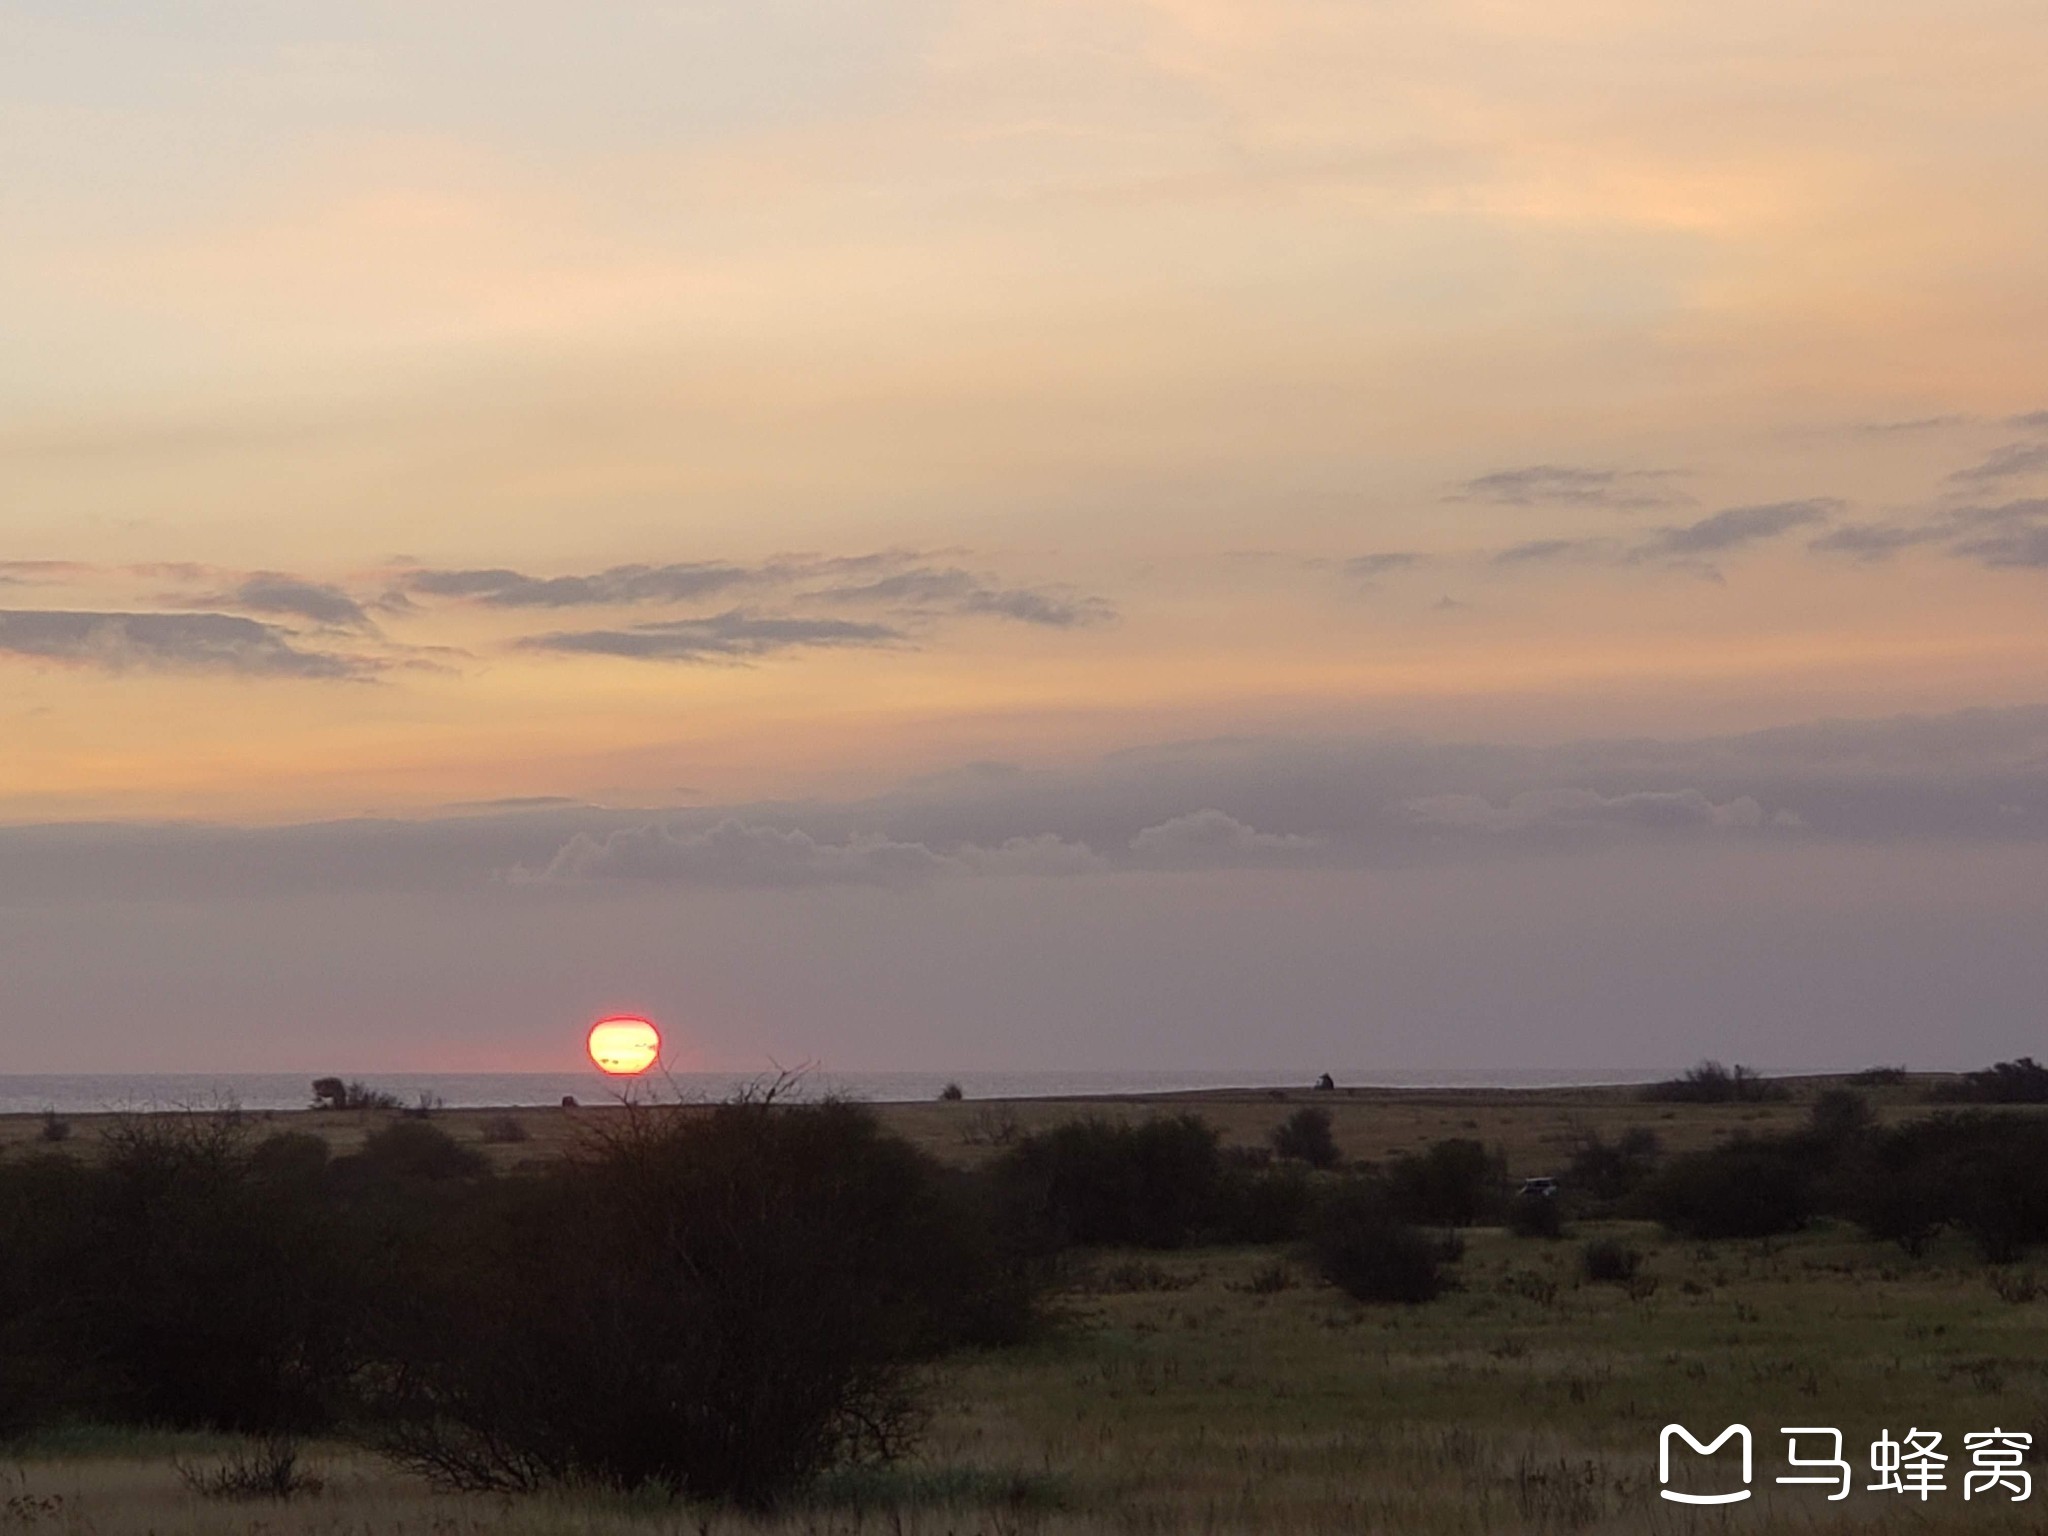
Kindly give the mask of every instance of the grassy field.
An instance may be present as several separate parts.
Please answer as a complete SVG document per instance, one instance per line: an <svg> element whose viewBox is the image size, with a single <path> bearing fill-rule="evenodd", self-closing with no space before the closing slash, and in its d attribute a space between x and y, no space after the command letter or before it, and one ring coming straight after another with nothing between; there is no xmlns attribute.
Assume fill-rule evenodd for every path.
<svg viewBox="0 0 2048 1536"><path fill-rule="evenodd" d="M2028 1297L2024 1270L1994 1277L1960 1241L1939 1243L1919 1260L1829 1225L1788 1240L1693 1245L1635 1225L1600 1224L1553 1243L1472 1231L1455 1293L1421 1308L1355 1306L1277 1249L1090 1255L1061 1295L1062 1326L1030 1349L950 1361L932 1375L928 1433L909 1464L836 1481L772 1518L598 1496L513 1500L439 1494L346 1447L313 1448L325 1488L286 1504L208 1501L185 1489L175 1459L204 1464L220 1445L81 1433L0 1456L0 1531L202 1533L738 1532L1095 1533L1298 1532L2002 1532L2043 1529L2048 1488L2025 1505L1962 1499L1963 1434L1995 1427L2048 1433L2048 1295ZM1797 1117L1801 1105L1666 1109L1610 1093L1497 1095L1336 1095L1340 1135L1352 1155L1377 1156L1457 1133L1503 1144L1517 1173L1548 1171L1574 1128L1651 1124L1676 1148ZM1725 1509L1686 1509L1657 1498L1657 1433L1674 1419L1706 1437L1739 1420L1756 1432L1756 1497ZM1866 1492L1868 1441L1914 1428L1943 1431L1950 1488L1927 1501ZM1827 1425L1843 1429L1858 1491L1836 1504L1820 1488L1775 1486L1785 1467L1782 1425ZM892 1108L896 1126L947 1157L986 1155L981 1105ZM1255 1095L1207 1096L1192 1104L1238 1141L1255 1141L1292 1103ZM1614 1235L1644 1251L1643 1278L1629 1289L1581 1279L1581 1244ZM573 1129L574 1116L534 1111L531 1141L492 1148L505 1157L544 1155ZM1006 1110L1028 1127L1074 1106L1020 1105ZM1886 1117L1922 1112L1898 1093ZM344 1140L354 1117L321 1117Z"/></svg>

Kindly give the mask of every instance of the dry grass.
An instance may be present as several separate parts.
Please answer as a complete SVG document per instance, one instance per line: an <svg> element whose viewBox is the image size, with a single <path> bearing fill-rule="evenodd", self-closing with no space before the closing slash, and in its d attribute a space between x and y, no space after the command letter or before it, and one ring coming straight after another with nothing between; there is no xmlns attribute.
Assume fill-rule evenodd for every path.
<svg viewBox="0 0 2048 1536"><path fill-rule="evenodd" d="M1474 1234L1458 1292L1424 1309L1361 1309L1313 1282L1272 1290L1257 1283L1277 1255L1254 1249L1143 1257L1144 1285L1104 1284L1130 1256L1111 1255L1063 1300L1068 1320L1057 1338L1034 1348L951 1362L934 1375L932 1430L913 1465L840 1481L772 1518L597 1495L517 1500L441 1495L347 1449L312 1450L323 1491L283 1505L223 1505L191 1494L165 1445L56 1445L20 1460L0 1494L0 1528L129 1536L263 1531L278 1536L379 1532L466 1536L468 1532L998 1533L1390 1532L2002 1532L2037 1529L2024 1506L1962 1501L1959 1479L1926 1506L1861 1491L1837 1505L1812 1488L1778 1488L1783 1424L1831 1424L1846 1430L1855 1462L1877 1429L1940 1428L1958 1454L1963 1432L1994 1427L2048 1430L2048 1303L2004 1300L1958 1245L1914 1262L1830 1228L1784 1243L1696 1247L1626 1228L1659 1285L1640 1295L1578 1279L1579 1244ZM1740 1419L1757 1432L1757 1498L1733 1512L1684 1510L1655 1498L1657 1430L1674 1417L1704 1432Z"/></svg>
<svg viewBox="0 0 2048 1536"><path fill-rule="evenodd" d="M1218 1127L1227 1145L1266 1146L1273 1128L1304 1103L1329 1109L1340 1150L1347 1159L1377 1160L1458 1135L1501 1147L1516 1178L1554 1172L1565 1162L1575 1141L1590 1130L1612 1140L1631 1126L1649 1126L1672 1152L1707 1146L1742 1132L1761 1133L1792 1128L1802 1122L1815 1095L1841 1078L1790 1079L1791 1099L1770 1104L1668 1105L1645 1103L1635 1088L1415 1090L1403 1089L1255 1089L1083 1099L972 1100L879 1105L877 1110L887 1127L945 1161L969 1166L995 1155L1006 1137L1040 1130L1085 1112L1123 1120L1188 1109ZM580 1108L472 1109L436 1111L433 1122L483 1151L500 1170L544 1162L572 1147L617 1108L593 1103ZM340 1154L352 1151L394 1112L308 1111L261 1112L253 1117L267 1127L322 1134ZM1885 1124L1925 1114L1926 1077L1899 1087L1874 1090L1867 1095ZM39 1115L0 1116L0 1154L38 1141L43 1125ZM64 1149L91 1153L113 1116L67 1115L73 1134ZM500 1122L515 1121L528 1139L506 1139Z"/></svg>

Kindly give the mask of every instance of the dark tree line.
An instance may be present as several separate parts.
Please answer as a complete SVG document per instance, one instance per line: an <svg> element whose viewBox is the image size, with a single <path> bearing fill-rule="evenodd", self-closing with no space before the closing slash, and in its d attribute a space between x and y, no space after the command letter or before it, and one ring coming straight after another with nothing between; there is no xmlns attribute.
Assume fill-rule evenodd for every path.
<svg viewBox="0 0 2048 1536"><path fill-rule="evenodd" d="M760 1504L828 1465L894 1449L913 1422L915 1364L955 1346L1012 1342L1033 1326L1043 1267L1004 1235L985 1189L887 1135L857 1106L743 1102L706 1110L638 1109L580 1152L543 1171L495 1178L477 1153L424 1120L390 1120L347 1158L304 1133L263 1136L237 1115L139 1117L120 1124L92 1162L49 1154L0 1165L0 1435L69 1417L275 1435L346 1432L456 1486L517 1489L575 1480Z"/></svg>

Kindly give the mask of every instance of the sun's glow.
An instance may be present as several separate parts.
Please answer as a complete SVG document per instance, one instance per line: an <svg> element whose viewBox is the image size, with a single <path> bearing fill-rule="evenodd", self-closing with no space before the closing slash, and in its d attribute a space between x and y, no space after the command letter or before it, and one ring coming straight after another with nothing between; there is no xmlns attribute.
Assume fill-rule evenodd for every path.
<svg viewBox="0 0 2048 1536"><path fill-rule="evenodd" d="M633 1076L644 1072L659 1059L661 1044L659 1032L649 1020L636 1017L615 1017L598 1021L589 1032L588 1049L591 1060L601 1071L614 1076Z"/></svg>

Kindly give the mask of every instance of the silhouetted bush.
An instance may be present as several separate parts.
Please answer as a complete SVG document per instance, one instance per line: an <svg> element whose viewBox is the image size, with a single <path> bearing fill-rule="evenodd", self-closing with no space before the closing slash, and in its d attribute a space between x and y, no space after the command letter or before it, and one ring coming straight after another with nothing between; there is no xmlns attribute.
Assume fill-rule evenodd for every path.
<svg viewBox="0 0 2048 1536"><path fill-rule="evenodd" d="M1815 1211L1817 1160L1810 1145L1795 1138L1739 1139L1725 1146L1675 1157L1645 1189L1649 1212L1672 1231L1699 1238L1756 1237L1793 1231L1805 1225Z"/></svg>
<svg viewBox="0 0 2048 1536"><path fill-rule="evenodd" d="M1809 1109L1808 1135L1831 1155L1838 1155L1849 1144L1869 1134L1875 1127L1875 1116L1867 1099L1851 1089L1836 1088L1822 1091Z"/></svg>
<svg viewBox="0 0 2048 1536"><path fill-rule="evenodd" d="M510 1114L490 1117L481 1126L481 1139L485 1144L498 1145L526 1143L530 1138L530 1133L524 1121Z"/></svg>
<svg viewBox="0 0 2048 1536"><path fill-rule="evenodd" d="M1509 1203L1506 1224L1510 1232L1517 1237L1560 1239L1564 1233L1563 1212L1556 1196L1531 1192L1516 1195Z"/></svg>
<svg viewBox="0 0 2048 1536"><path fill-rule="evenodd" d="M369 1135L358 1153L339 1161L337 1173L351 1182L390 1183L426 1183L479 1178L488 1172L489 1163L482 1153L455 1140L446 1130L420 1119L407 1118L390 1121Z"/></svg>
<svg viewBox="0 0 2048 1536"><path fill-rule="evenodd" d="M1435 1143L1422 1153L1402 1156L1389 1164L1383 1175L1394 1209L1407 1221L1454 1227L1468 1226L1501 1209L1506 1197L1505 1159L1475 1140L1456 1138Z"/></svg>
<svg viewBox="0 0 2048 1536"><path fill-rule="evenodd" d="M1958 1081L1936 1084L1928 1096L1938 1102L1998 1104L2048 1104L2048 1067L2038 1063L2029 1055L2011 1061L2001 1061L1986 1069L1965 1073Z"/></svg>
<svg viewBox="0 0 2048 1536"><path fill-rule="evenodd" d="M958 1082L948 1082L941 1090L938 1097L942 1102L957 1102L965 1099L964 1091Z"/></svg>
<svg viewBox="0 0 2048 1536"><path fill-rule="evenodd" d="M314 1108L337 1110L395 1110L401 1107L401 1101L395 1094L372 1088L355 1079L346 1081L337 1077L324 1077L313 1081Z"/></svg>
<svg viewBox="0 0 2048 1536"><path fill-rule="evenodd" d="M990 1168L1014 1217L1027 1225L1041 1248L1111 1244L1167 1249L1182 1246L1217 1221L1223 1168L1216 1131L1192 1115L1182 1115L1128 1124L1093 1118L1071 1122L1025 1138L1008 1149Z"/></svg>
<svg viewBox="0 0 2048 1536"><path fill-rule="evenodd" d="M385 1448L402 1462L456 1487L514 1489L578 1481L758 1504L835 1463L899 1450L912 1423L908 1370L912 1363L975 1334L1029 1295L964 1203L963 1190L907 1144L881 1134L868 1112L843 1103L793 1107L750 1101L702 1111L636 1110L604 1139L545 1177L500 1181L495 1200L471 1203L462 1231L449 1235L424 1305L388 1338Z"/></svg>
<svg viewBox="0 0 2048 1536"><path fill-rule="evenodd" d="M40 1140L45 1143L60 1143L67 1140L71 1134L71 1125L52 1109L44 1113L38 1135Z"/></svg>
<svg viewBox="0 0 2048 1536"><path fill-rule="evenodd" d="M1614 1143L1605 1142L1597 1133L1589 1132L1579 1140L1568 1166L1564 1187L1577 1208L1612 1208L1627 1202L1641 1190L1656 1170L1660 1144L1654 1130L1631 1126Z"/></svg>
<svg viewBox="0 0 2048 1536"><path fill-rule="evenodd" d="M1837 1175L1840 1208L1873 1236L1893 1241L1916 1255L1945 1227L1967 1233L1987 1260L2001 1264L2017 1258L2032 1244L2048 1240L2048 1121L2024 1115L1973 1112L1941 1114L1871 1135Z"/></svg>
<svg viewBox="0 0 2048 1536"><path fill-rule="evenodd" d="M1403 1221L1383 1185L1376 1181L1352 1180L1325 1192L1317 1203L1308 1243L1308 1254L1320 1275L1357 1301L1416 1304L1434 1299L1446 1286L1445 1266L1455 1255L1442 1239Z"/></svg>
<svg viewBox="0 0 2048 1536"><path fill-rule="evenodd" d="M108 1130L100 1164L85 1177L83 1265L46 1278L57 1327L72 1358L90 1363L103 1392L100 1410L131 1422L291 1434L328 1426L353 1368L363 1294L357 1255L327 1201L325 1147L299 1136L253 1146L249 1122L225 1113L127 1117Z"/></svg>
<svg viewBox="0 0 2048 1536"><path fill-rule="evenodd" d="M1342 1157L1333 1135L1332 1118L1328 1110L1312 1106L1305 1106L1298 1109L1272 1131L1271 1146L1280 1157L1296 1160L1318 1169L1334 1168Z"/></svg>
<svg viewBox="0 0 2048 1536"><path fill-rule="evenodd" d="M1789 1098L1789 1091L1781 1084L1772 1082L1746 1066L1725 1067L1719 1061L1705 1060L1676 1078L1651 1084L1642 1089L1642 1097L1650 1102L1711 1104L1764 1102Z"/></svg>
<svg viewBox="0 0 2048 1536"><path fill-rule="evenodd" d="M1314 1199L1314 1184L1307 1168L1296 1162L1274 1163L1246 1157L1240 1148L1235 1154L1226 1154L1218 1184L1215 1209L1204 1219L1201 1235L1208 1240L1236 1244L1269 1245L1297 1241L1305 1234Z"/></svg>
<svg viewBox="0 0 2048 1536"><path fill-rule="evenodd" d="M209 1466L180 1462L176 1463L182 1482L190 1491L202 1497L233 1500L267 1499L281 1501L322 1490L322 1481L308 1473L301 1463L298 1441L282 1435L261 1439Z"/></svg>
<svg viewBox="0 0 2048 1536"><path fill-rule="evenodd" d="M0 1443L36 1427L91 1408L102 1395L97 1375L75 1343L88 1299L83 1285L93 1269L89 1216L92 1177L72 1158L51 1154L0 1163Z"/></svg>
<svg viewBox="0 0 2048 1536"><path fill-rule="evenodd" d="M1867 1143L1835 1179L1835 1205L1876 1238L1895 1242L1908 1254L1919 1257L1951 1217L1950 1177L1928 1136L1929 1122L1919 1122L1882 1135Z"/></svg>
<svg viewBox="0 0 2048 1536"><path fill-rule="evenodd" d="M1907 1068L1901 1066L1873 1066L1849 1075L1845 1080L1848 1087L1863 1089L1898 1086L1903 1085L1907 1079Z"/></svg>
<svg viewBox="0 0 2048 1536"><path fill-rule="evenodd" d="M1587 1242L1581 1253L1582 1268L1587 1279L1595 1283L1628 1284L1636 1277L1642 1261L1641 1253L1621 1241L1611 1238L1599 1238Z"/></svg>

